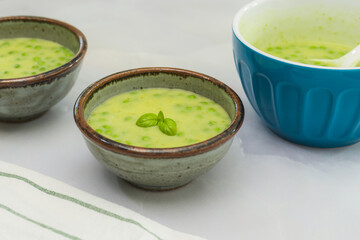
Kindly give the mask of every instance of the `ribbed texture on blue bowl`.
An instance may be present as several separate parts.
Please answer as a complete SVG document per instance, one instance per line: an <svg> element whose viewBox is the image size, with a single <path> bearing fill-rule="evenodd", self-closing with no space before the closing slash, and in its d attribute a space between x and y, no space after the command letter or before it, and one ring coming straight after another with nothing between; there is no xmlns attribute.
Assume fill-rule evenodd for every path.
<svg viewBox="0 0 360 240"><path fill-rule="evenodd" d="M245 92L252 106L257 113L275 133L288 140L301 144L316 147L337 147L349 145L358 142L360 138L360 69L336 69L313 67L290 63L267 56L244 44L233 34L234 57L235 63Z"/></svg>

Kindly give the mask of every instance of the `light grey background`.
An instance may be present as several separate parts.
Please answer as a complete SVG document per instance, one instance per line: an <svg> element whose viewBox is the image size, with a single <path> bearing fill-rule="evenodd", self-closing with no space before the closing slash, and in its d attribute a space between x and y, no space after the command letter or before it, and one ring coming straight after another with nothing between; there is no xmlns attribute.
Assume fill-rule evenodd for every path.
<svg viewBox="0 0 360 240"><path fill-rule="evenodd" d="M0 160L16 164L55 178L90 193L131 209L174 229L193 234L212 240L225 239L257 240L338 239L354 240L360 237L360 144L338 149L318 149L299 146L282 140L267 129L256 115L244 94L232 58L231 32L233 16L248 0L230 1L184 0L180 1L152 0L118 0L86 1L64 0L60 1L38 0L0 0L0 15L36 15L59 19L78 27L87 36L89 47L79 78L69 95L42 117L31 122L18 124L0 123ZM100 165L89 152L73 120L72 111L74 102L83 89L93 82L109 74L128 69L148 66L162 66L184 68L204 73L223 81L235 90L243 100L246 111L245 121L226 157L208 173L182 188L168 192L149 192L137 189L117 179Z"/></svg>

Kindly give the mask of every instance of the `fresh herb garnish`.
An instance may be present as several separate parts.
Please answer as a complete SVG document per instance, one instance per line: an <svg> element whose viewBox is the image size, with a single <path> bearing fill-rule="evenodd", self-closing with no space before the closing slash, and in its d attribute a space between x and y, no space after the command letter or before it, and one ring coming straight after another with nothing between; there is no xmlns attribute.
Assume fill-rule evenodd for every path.
<svg viewBox="0 0 360 240"><path fill-rule="evenodd" d="M164 121L164 115L162 111L159 111L157 118L158 118L158 122L163 121Z"/></svg>
<svg viewBox="0 0 360 240"><path fill-rule="evenodd" d="M177 131L177 127L176 123L173 119L167 118L165 118L163 112L159 111L158 115L157 115L153 113L147 113L140 116L136 123L137 126L146 128L147 127L152 127L158 125L161 132L169 136L173 136L176 135Z"/></svg>
<svg viewBox="0 0 360 240"><path fill-rule="evenodd" d="M163 133L167 135L172 136L176 135L177 131L177 129L176 122L173 120L169 118L165 118L164 120L159 122L158 124L159 128Z"/></svg>
<svg viewBox="0 0 360 240"><path fill-rule="evenodd" d="M143 128L155 126L158 124L158 116L155 114L151 113L147 113L143 115L136 121L136 125L140 127L145 127Z"/></svg>

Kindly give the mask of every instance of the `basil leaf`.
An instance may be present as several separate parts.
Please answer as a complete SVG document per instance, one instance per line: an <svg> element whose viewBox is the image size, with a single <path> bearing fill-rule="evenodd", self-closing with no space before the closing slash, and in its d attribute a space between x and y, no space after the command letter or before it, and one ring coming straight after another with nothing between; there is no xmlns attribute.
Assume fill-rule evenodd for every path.
<svg viewBox="0 0 360 240"><path fill-rule="evenodd" d="M157 115L158 122L160 122L164 121L164 115L162 111L159 111L158 116Z"/></svg>
<svg viewBox="0 0 360 240"><path fill-rule="evenodd" d="M162 121L158 122L159 129L165 134L169 136L173 136L176 135L177 131L177 126L175 121L169 118L166 118Z"/></svg>
<svg viewBox="0 0 360 240"><path fill-rule="evenodd" d="M140 127L145 127L143 128L149 127L156 126L158 122L158 116L156 114L152 113L147 113L140 116L140 118L136 121L136 125Z"/></svg>
<svg viewBox="0 0 360 240"><path fill-rule="evenodd" d="M164 118L164 115L162 111L159 111L158 115L157 115L153 113L148 113L144 114L136 121L136 125L140 127L150 127L158 125L160 130L160 131L169 136L173 136L176 135L177 131L177 126L175 121L169 118Z"/></svg>

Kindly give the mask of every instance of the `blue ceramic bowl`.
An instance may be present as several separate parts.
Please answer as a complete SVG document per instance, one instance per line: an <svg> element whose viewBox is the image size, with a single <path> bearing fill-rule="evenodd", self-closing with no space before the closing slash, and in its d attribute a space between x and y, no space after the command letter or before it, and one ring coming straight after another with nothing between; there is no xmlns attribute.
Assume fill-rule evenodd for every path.
<svg viewBox="0 0 360 240"><path fill-rule="evenodd" d="M266 1L255 1L247 5L238 12L234 19L233 26L233 50L235 63L245 92L253 108L270 129L280 136L295 143L316 147L339 147L357 143L360 139L360 68L336 68L315 66L292 62L272 56L256 48L249 43L248 38L251 39L251 29L258 30L262 21L268 21L263 19L256 22L260 14L265 16L267 10L275 6L281 9L291 6L288 0L268 0ZM246 26L244 33L239 26Z"/></svg>

